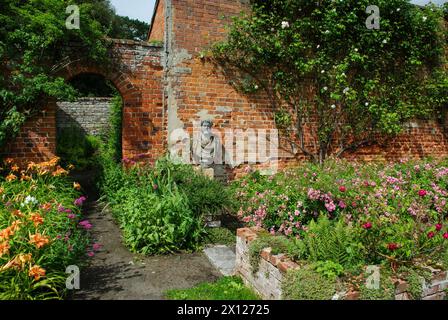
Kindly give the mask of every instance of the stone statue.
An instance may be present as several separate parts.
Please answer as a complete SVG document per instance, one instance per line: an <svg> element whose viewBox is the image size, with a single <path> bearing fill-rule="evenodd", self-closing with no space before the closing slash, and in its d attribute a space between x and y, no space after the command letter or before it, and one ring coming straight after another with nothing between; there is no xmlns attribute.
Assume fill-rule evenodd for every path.
<svg viewBox="0 0 448 320"><path fill-rule="evenodd" d="M211 129L213 125L212 121L208 120L203 120L201 123L201 131L198 137L195 138L193 149L194 157L196 163L200 165L204 169L211 168L214 162L218 141L217 137L212 133Z"/></svg>

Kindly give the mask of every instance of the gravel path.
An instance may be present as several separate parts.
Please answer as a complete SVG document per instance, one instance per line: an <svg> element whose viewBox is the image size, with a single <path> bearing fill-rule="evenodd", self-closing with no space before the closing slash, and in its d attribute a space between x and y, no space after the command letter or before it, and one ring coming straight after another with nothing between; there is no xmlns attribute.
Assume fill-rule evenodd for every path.
<svg viewBox="0 0 448 320"><path fill-rule="evenodd" d="M94 240L102 245L101 249L94 257L90 258L89 265L81 270L80 289L75 291L72 298L76 300L87 299L101 300L128 299L136 300L147 299L164 299L164 292L169 289L178 288L190 288L201 282L213 282L221 276L218 270L214 268L203 253L185 254L177 254L162 256L145 256L133 254L123 245L120 230L107 210L103 210L102 206L96 201L97 196L93 187L95 178L93 172L85 172L78 175L74 175L74 179L80 182L89 198L85 208L86 217L93 224L92 233Z"/></svg>

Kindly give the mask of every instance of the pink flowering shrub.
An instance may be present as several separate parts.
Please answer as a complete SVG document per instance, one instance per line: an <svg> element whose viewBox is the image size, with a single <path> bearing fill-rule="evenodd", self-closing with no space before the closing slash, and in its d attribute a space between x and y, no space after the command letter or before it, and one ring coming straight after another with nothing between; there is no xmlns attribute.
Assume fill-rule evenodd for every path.
<svg viewBox="0 0 448 320"><path fill-rule="evenodd" d="M334 220L342 220L356 230L357 240L363 246L367 261L373 263L388 260L397 262L421 259L430 255L435 256L443 254L448 249L448 223L447 218L448 206L448 161L404 161L394 164L362 164L354 162L337 160L328 162L322 167L308 163L273 176L263 176L256 172L250 174L234 184L235 194L240 204L239 217L245 223L262 227L274 234L282 234L300 239L306 235L310 220L315 220L320 214Z"/></svg>

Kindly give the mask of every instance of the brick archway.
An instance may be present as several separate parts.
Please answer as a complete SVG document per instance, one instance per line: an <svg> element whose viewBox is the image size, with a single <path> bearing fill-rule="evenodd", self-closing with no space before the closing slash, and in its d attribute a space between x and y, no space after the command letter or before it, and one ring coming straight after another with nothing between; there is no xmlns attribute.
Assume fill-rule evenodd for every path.
<svg viewBox="0 0 448 320"><path fill-rule="evenodd" d="M129 158L138 157L152 162L163 153L165 145L165 112L163 104L163 89L162 85L163 69L161 65L162 47L148 43L128 40L114 40L114 45L110 52L115 62L109 67L104 67L82 59L67 63L56 72L67 81L78 75L88 73L100 75L114 84L123 99L122 149L123 157ZM20 162L29 161L45 161L55 156L56 152L56 101L50 103L36 116L28 120L22 128L18 137L8 145L5 153Z"/></svg>
<svg viewBox="0 0 448 320"><path fill-rule="evenodd" d="M72 64L60 72L67 82L78 76L85 74L94 74L102 76L106 80L110 80L118 91L123 101L122 110L122 135L123 157L134 157L137 152L125 152L125 150L137 150L139 146L133 146L132 143L139 134L135 131L139 129L133 121L136 117L135 111L142 109L142 90L134 85L134 84L127 74L121 71L110 71L88 63L76 62L78 63Z"/></svg>

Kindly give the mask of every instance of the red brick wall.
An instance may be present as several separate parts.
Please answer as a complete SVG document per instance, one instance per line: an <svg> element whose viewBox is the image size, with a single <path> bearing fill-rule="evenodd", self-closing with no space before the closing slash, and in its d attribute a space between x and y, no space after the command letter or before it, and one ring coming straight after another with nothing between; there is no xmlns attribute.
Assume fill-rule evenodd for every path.
<svg viewBox="0 0 448 320"><path fill-rule="evenodd" d="M80 73L91 72L102 74L113 81L124 99L123 124L123 156L130 158L140 155L152 161L163 154L167 148L168 134L179 127L192 132L193 121L208 119L213 120L217 129L233 128L238 129L275 129L272 111L267 99L262 95L251 97L237 93L218 69L201 57L201 51L206 50L212 44L226 36L224 26L229 22L231 17L248 8L248 0L161 0L158 5L152 31L148 38L152 40L167 40L165 47L167 54L162 48L132 41L122 40L115 42L116 55L121 57L121 68L118 64L115 71L105 71L99 66L81 62L65 70L63 75L68 79ZM372 160L395 160L405 157L424 157L430 155L439 157L447 155L447 140L442 126L435 122L420 122L418 125L383 146L372 146L358 150L354 153L343 155L349 158ZM27 123L18 139L9 146L9 156L46 160L55 153L54 110L43 117L38 117ZM296 163L305 157L299 154L292 158L283 153L280 167ZM237 174L242 170L242 166L233 171ZM31 147L31 139L36 142Z"/></svg>
<svg viewBox="0 0 448 320"><path fill-rule="evenodd" d="M5 152L8 156L19 160L19 162L28 161L39 162L43 160L47 160L55 156L56 148L56 103L49 103L41 112L32 119L28 120L23 126L17 138L13 142L6 146Z"/></svg>
<svg viewBox="0 0 448 320"><path fill-rule="evenodd" d="M176 120L169 130L179 127L185 128L191 132L192 120L207 118L213 119L217 128L239 128L243 129L251 128L258 129L275 127L272 117L272 111L267 100L261 94L257 97L249 97L237 93L217 69L202 59L200 53L215 42L226 37L224 26L229 22L229 18L248 8L245 1L231 0L218 1L196 0L165 0L169 6L171 2L172 22L168 16L168 21L172 26L172 33L168 24L165 31L169 33L168 53L172 59L168 58L167 81L168 87L173 93L167 97L168 105L168 112L175 111L172 118ZM434 121L418 121L418 126L406 131L386 144L362 148L353 153L345 153L344 157L368 160L396 160L407 157L412 158L421 158L431 155L439 157L448 155L447 148L448 144L441 125ZM282 165L294 163L292 159L285 157ZM298 160L305 159L301 154L294 156ZM237 174L241 169L234 170Z"/></svg>
<svg viewBox="0 0 448 320"><path fill-rule="evenodd" d="M248 97L237 93L224 76L218 72L214 66L201 58L201 52L217 41L225 37L225 24L230 21L230 17L239 14L245 7L241 1L230 0L220 1L190 0L172 0L172 32L168 37L170 41L168 48L170 58L167 71L168 87L174 91L172 97L167 97L169 112L175 111L178 122L175 127L182 127L191 132L193 121L208 118L213 120L215 128L234 128L238 129L253 128L274 128L271 110L266 100L262 97Z"/></svg>
<svg viewBox="0 0 448 320"><path fill-rule="evenodd" d="M164 10L165 4L164 0L160 0L156 2L157 7L156 8L154 18L152 22L151 28L148 41L163 41L164 39L165 25L165 17Z"/></svg>
<svg viewBox="0 0 448 320"><path fill-rule="evenodd" d="M117 88L123 99L123 157L130 158L137 156L142 159L154 160L160 156L165 148L165 139L166 133L163 124L164 120L162 80L163 72L161 64L161 47L151 45L145 42L138 42L126 40L116 40L114 46L115 56L121 57L120 64L113 70L105 70L100 66L84 61L70 64L60 75L68 79L83 73L93 73L100 74L111 80ZM55 156L56 148L56 110L54 104L47 106L47 112L38 115L27 122L17 139L8 145L3 153L15 159L29 161L45 161Z"/></svg>

